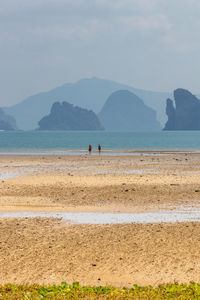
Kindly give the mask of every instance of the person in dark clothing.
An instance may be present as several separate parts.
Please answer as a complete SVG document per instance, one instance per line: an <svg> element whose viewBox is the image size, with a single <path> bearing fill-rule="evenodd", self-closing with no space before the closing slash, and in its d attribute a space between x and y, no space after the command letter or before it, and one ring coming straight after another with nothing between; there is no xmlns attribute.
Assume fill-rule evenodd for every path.
<svg viewBox="0 0 200 300"><path fill-rule="evenodd" d="M98 147L99 155L101 152L101 145L99 143Z"/></svg>
<svg viewBox="0 0 200 300"><path fill-rule="evenodd" d="M89 148L88 149L90 155L92 151L92 146L93 145L89 144Z"/></svg>

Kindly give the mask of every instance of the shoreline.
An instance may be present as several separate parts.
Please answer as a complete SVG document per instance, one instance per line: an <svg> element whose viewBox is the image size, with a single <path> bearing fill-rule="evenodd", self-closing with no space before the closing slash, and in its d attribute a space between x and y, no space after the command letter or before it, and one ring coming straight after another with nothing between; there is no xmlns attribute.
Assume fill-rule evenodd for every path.
<svg viewBox="0 0 200 300"><path fill-rule="evenodd" d="M75 156L77 152L77 155L85 153L87 153L89 156L88 149L39 149L41 150L36 149L32 149L32 150L28 149L24 149L16 151L16 150L5 149L4 151L0 151L0 155L17 155L42 155L41 152L50 156L53 155L59 155L61 152L63 155L67 155L71 153L76 153L74 154ZM168 154L183 153L200 153L200 149L183 149L179 148L181 149L105 149L101 150L101 154L112 153L126 153L141 154L145 153L150 154L156 154L163 153ZM94 155L99 154L99 150L92 150L91 154L89 155L96 154ZM56 154L51 154L51 153L55 153Z"/></svg>
<svg viewBox="0 0 200 300"><path fill-rule="evenodd" d="M34 149L31 150L27 149L20 151L13 151L8 149L7 151L0 151L0 156L55 156L84 156L82 155L91 156L99 156L99 154L98 150L93 150L91 154L89 154L87 149L66 149L68 150L60 149L62 150L56 149L47 149L49 150L42 149L38 150ZM199 155L200 153L200 149L187 149L189 150L181 149L148 149L150 150L142 149L138 150L134 149L104 149L103 151L102 149L100 156L119 156L150 155L176 155L195 154Z"/></svg>

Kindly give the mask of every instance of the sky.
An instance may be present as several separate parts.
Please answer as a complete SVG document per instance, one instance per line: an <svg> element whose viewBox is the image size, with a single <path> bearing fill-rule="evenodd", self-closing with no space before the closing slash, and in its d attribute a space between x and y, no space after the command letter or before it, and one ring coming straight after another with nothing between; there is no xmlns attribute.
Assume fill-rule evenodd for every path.
<svg viewBox="0 0 200 300"><path fill-rule="evenodd" d="M195 0L0 0L0 106L9 106L19 102L28 96L42 91L46 91L68 82L74 82L82 78L98 77L113 80L147 90L172 92L176 88L180 87L188 89L193 93L200 93L200 0Z"/></svg>

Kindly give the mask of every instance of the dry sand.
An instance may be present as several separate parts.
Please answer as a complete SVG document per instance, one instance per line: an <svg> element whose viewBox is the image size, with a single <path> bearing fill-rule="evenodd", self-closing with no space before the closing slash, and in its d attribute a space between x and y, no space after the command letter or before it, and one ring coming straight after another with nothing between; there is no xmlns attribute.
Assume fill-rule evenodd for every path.
<svg viewBox="0 0 200 300"><path fill-rule="evenodd" d="M157 224L86 225L66 225L60 220L35 218L37 219L0 219L0 283L10 282L17 283L29 282L46 283L54 283L80 281L81 284L92 284L96 285L109 284L120 286L124 285L129 286L135 283L142 285L150 284L154 285L167 282L187 282L192 280L199 281L200 273L200 223ZM190 205L197 208L200 204L200 153L172 153L164 155L141 155L114 157L90 156L0 156L0 175L5 176L14 174L21 177L0 180L0 211L75 211L132 212L155 211L166 209L173 209L180 205Z"/></svg>

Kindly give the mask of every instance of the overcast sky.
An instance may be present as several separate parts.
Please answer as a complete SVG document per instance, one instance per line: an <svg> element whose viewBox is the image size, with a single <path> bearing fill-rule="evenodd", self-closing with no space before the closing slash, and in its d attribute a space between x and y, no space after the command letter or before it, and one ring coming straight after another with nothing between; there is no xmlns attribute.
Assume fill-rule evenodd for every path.
<svg viewBox="0 0 200 300"><path fill-rule="evenodd" d="M48 90L67 82L74 82L82 78L99 77L113 80L132 85L138 88L169 92L178 87L183 87L189 89L194 93L200 93L200 0L0 0L0 106L9 105L19 102L28 96L38 92Z"/></svg>

